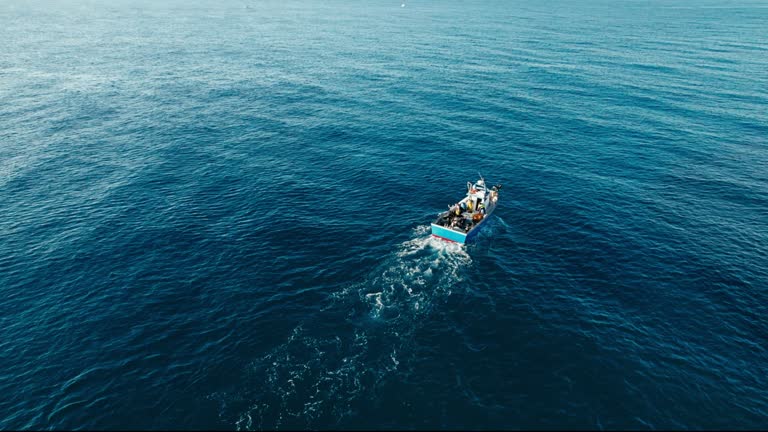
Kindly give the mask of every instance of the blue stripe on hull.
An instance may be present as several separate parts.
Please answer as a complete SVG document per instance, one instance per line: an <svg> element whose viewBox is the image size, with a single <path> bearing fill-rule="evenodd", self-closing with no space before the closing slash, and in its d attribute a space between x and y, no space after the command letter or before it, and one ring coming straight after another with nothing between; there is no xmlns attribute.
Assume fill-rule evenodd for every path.
<svg viewBox="0 0 768 432"><path fill-rule="evenodd" d="M432 223L431 228L432 234L441 238L462 244L464 244L468 235L461 233L446 228Z"/></svg>

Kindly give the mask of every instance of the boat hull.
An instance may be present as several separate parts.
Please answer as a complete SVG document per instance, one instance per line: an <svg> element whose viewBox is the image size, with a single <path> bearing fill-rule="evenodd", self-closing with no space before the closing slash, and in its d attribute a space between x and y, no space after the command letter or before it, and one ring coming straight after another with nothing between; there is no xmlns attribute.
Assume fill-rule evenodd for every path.
<svg viewBox="0 0 768 432"><path fill-rule="evenodd" d="M441 239L462 244L466 242L468 234L458 232L442 226L433 223L431 226L432 235Z"/></svg>

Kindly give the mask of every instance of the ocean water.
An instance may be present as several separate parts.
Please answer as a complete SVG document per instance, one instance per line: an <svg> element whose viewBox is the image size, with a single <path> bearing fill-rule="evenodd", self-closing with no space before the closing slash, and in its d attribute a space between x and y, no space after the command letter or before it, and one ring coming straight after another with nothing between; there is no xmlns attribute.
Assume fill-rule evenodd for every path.
<svg viewBox="0 0 768 432"><path fill-rule="evenodd" d="M768 2L739 0L541 1L374 0L185 1L1 0L0 15L0 429L341 429L502 428L661 429L765 428L768 417ZM498 208L476 242L461 248L429 237L429 222L457 199L478 173L503 186Z"/></svg>

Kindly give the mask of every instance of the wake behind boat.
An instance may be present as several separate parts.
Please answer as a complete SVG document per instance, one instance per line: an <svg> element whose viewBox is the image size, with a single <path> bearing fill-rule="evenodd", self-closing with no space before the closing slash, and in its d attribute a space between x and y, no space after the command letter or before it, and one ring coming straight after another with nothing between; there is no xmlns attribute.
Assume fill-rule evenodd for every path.
<svg viewBox="0 0 768 432"><path fill-rule="evenodd" d="M478 233L480 227L489 217L494 210L498 200L498 195L501 185L496 185L488 189L482 176L475 184L467 182L467 196L457 203L451 206L449 210L440 214L435 222L431 224L432 235L448 241L464 244Z"/></svg>

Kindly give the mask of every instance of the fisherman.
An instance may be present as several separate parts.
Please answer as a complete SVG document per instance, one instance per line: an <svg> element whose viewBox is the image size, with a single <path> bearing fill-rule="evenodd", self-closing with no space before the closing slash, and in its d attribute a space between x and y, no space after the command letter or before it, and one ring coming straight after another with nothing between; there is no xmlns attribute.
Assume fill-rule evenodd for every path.
<svg viewBox="0 0 768 432"><path fill-rule="evenodd" d="M484 215L486 214L486 211L485 204L481 202L479 205L479 212Z"/></svg>
<svg viewBox="0 0 768 432"><path fill-rule="evenodd" d="M470 213L473 212L473 203L471 199L467 201L467 209Z"/></svg>
<svg viewBox="0 0 768 432"><path fill-rule="evenodd" d="M458 218L453 218L450 223L450 228L457 228L461 220L461 218L456 217Z"/></svg>
<svg viewBox="0 0 768 432"><path fill-rule="evenodd" d="M454 205L452 209L452 214L456 215L454 216L459 216L461 213L461 209L459 204L458 203Z"/></svg>

